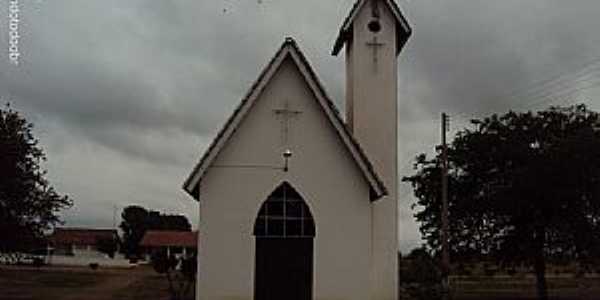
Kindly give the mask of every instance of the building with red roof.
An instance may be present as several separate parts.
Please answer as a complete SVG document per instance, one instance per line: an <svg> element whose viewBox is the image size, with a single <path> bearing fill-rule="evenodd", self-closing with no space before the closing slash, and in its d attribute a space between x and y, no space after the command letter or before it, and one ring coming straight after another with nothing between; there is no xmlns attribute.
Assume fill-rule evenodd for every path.
<svg viewBox="0 0 600 300"><path fill-rule="evenodd" d="M119 239L117 230L113 229L98 229L76 228L56 228L49 238L50 245L55 249L55 253L61 254L74 255L80 254L83 252L99 252L98 250L100 243L107 242L116 243L118 246Z"/></svg>
<svg viewBox="0 0 600 300"><path fill-rule="evenodd" d="M186 255L196 251L198 244L198 231L178 231L156 230L148 230L145 234L140 243L140 246L145 249L146 254L149 255L157 251L166 251L167 255L176 254L181 254Z"/></svg>

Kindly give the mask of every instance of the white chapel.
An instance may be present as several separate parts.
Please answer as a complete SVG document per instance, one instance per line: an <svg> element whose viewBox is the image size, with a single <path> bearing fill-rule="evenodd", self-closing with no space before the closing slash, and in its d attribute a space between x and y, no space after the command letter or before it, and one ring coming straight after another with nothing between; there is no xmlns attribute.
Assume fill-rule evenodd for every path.
<svg viewBox="0 0 600 300"><path fill-rule="evenodd" d="M411 34L411 29L394 0L357 0L343 24L333 47L333 56L345 49L346 73L346 105L345 120L340 114L294 39L287 38L256 80L202 157L184 184L184 189L200 203L197 300L367 300L397 300L397 246L398 242L397 197L397 123L397 57Z"/></svg>

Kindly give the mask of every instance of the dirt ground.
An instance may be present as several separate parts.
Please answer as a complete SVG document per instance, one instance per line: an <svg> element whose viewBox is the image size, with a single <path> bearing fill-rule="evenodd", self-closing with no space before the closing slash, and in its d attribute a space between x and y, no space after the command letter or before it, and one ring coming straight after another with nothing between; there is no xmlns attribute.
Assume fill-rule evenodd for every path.
<svg viewBox="0 0 600 300"><path fill-rule="evenodd" d="M164 276L157 274L148 265L130 269L99 269L94 271L89 268L46 267L38 269L31 267L12 267L0 266L0 300L120 300L142 300L151 299L164 300L168 299L168 284Z"/></svg>
<svg viewBox="0 0 600 300"><path fill-rule="evenodd" d="M164 276L158 274L148 266L141 266L131 269L101 268L95 271L88 268L59 267L55 266L37 269L33 267L14 267L0 266L0 300L168 300L168 284ZM452 300L523 300L536 299L533 278L482 278L473 277L453 280ZM593 300L600 299L600 278L575 279L571 276L563 278L549 278L550 298L556 300Z"/></svg>

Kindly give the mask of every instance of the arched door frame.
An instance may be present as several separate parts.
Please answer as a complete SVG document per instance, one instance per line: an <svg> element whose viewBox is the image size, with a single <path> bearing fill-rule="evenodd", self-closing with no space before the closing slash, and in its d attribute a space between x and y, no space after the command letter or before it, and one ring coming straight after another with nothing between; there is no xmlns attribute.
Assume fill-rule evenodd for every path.
<svg viewBox="0 0 600 300"><path fill-rule="evenodd" d="M316 234L316 226L310 209L300 194L287 182L283 182L272 192L262 204L255 221L253 232L256 241L255 262L255 287L254 300L276 300L280 299L299 300L312 300L314 253L313 241Z"/></svg>

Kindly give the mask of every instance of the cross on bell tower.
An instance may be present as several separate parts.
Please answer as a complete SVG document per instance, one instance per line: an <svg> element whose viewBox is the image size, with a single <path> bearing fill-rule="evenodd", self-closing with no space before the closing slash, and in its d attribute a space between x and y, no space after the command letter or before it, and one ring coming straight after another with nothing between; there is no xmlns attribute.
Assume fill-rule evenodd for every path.
<svg viewBox="0 0 600 300"><path fill-rule="evenodd" d="M377 36L373 36L373 37L372 41L367 42L366 45L370 47L372 47L373 53L373 67L375 72L377 71L378 59L378 52L379 48L385 46L385 43L379 42Z"/></svg>

